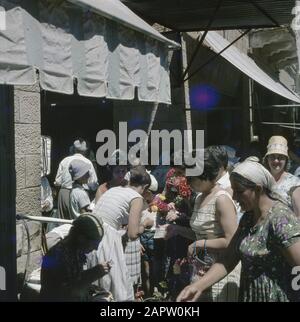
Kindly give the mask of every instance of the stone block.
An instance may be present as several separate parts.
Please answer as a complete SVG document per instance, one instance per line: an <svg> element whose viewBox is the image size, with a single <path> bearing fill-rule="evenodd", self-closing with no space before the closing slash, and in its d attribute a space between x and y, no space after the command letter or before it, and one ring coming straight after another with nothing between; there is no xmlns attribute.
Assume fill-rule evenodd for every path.
<svg viewBox="0 0 300 322"><path fill-rule="evenodd" d="M16 175L16 179L17 189L21 189L26 187L26 164L25 160L26 160L25 156L21 156L23 157L16 157L15 162Z"/></svg>
<svg viewBox="0 0 300 322"><path fill-rule="evenodd" d="M20 116L19 121L20 123L31 124L37 124L41 122L41 118L40 113L41 115L40 100L40 94L38 93L25 92L21 91L17 91L16 95L19 96L19 104Z"/></svg>
<svg viewBox="0 0 300 322"><path fill-rule="evenodd" d="M17 156L20 155L36 154L40 154L41 136L41 129L40 124L15 124L15 152Z"/></svg>
<svg viewBox="0 0 300 322"><path fill-rule="evenodd" d="M35 187L37 188L31 188L21 189L17 190L16 201L16 207L17 213L21 213L29 215L41 215L41 211L40 196L41 191L40 187Z"/></svg>
<svg viewBox="0 0 300 322"><path fill-rule="evenodd" d="M27 155L26 158L26 187L33 187L40 186L41 182L41 177L40 179L41 171L41 158L40 154L36 154L38 155Z"/></svg>

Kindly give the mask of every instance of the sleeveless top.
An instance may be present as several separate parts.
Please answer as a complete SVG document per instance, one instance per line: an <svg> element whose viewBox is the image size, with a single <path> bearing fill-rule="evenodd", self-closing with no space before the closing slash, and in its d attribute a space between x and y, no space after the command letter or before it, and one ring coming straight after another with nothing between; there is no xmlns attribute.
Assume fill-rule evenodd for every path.
<svg viewBox="0 0 300 322"><path fill-rule="evenodd" d="M216 193L206 205L200 207L200 199L201 201L200 195L196 200L193 212L190 221L190 225L192 229L196 235L196 240L203 239L212 239L224 237L224 232L220 224L218 219L216 217L216 201L219 196L224 195L228 196L229 199L234 203L231 196L226 190L221 190Z"/></svg>
<svg viewBox="0 0 300 322"><path fill-rule="evenodd" d="M118 230L124 225L127 225L129 216L130 206L131 201L136 198L143 198L140 194L131 188L129 187L115 187L106 191L97 202L93 211L94 214L101 217L103 221L114 228Z"/></svg>

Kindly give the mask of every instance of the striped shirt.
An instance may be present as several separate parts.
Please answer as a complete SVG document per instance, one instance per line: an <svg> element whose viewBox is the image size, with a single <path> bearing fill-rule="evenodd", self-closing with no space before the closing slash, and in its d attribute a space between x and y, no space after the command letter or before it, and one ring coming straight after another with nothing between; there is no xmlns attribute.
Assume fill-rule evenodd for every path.
<svg viewBox="0 0 300 322"><path fill-rule="evenodd" d="M95 206L93 213L99 216L108 224L118 230L124 225L127 225L129 216L130 206L132 200L138 198L143 198L140 194L133 189L129 187L114 187L105 192L98 201Z"/></svg>

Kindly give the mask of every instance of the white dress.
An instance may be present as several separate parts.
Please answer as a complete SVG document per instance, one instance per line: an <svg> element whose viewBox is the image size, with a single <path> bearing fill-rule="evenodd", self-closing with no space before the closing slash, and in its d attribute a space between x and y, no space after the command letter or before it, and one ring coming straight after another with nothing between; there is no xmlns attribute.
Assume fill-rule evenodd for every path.
<svg viewBox="0 0 300 322"><path fill-rule="evenodd" d="M125 255L122 243L122 236L125 231L121 229L123 225L127 225L128 221L131 201L137 198L142 198L141 195L131 188L127 187L116 187L110 189L103 194L95 206L93 213L95 215L101 217L104 223L104 236L97 250L97 259L93 258L98 262L111 261L112 265L110 272L99 280L99 284L107 291L110 291L116 301L133 301L134 299L133 285L134 281L131 277L129 269L126 263L127 258ZM90 265L94 266L95 262Z"/></svg>

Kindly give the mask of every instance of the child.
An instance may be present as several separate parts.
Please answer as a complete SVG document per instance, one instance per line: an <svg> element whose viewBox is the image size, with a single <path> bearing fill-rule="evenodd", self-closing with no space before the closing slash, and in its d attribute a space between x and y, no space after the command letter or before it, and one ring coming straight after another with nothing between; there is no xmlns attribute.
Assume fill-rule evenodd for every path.
<svg viewBox="0 0 300 322"><path fill-rule="evenodd" d="M70 163L69 170L72 176L73 184L72 189L70 195L70 207L73 218L77 218L81 214L85 212L89 211L90 201L89 195L84 189L83 185L87 183L90 176L90 165L82 160L74 160Z"/></svg>

